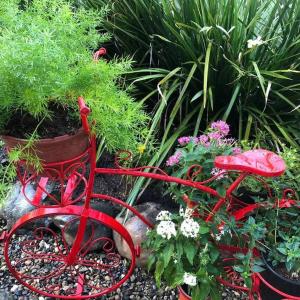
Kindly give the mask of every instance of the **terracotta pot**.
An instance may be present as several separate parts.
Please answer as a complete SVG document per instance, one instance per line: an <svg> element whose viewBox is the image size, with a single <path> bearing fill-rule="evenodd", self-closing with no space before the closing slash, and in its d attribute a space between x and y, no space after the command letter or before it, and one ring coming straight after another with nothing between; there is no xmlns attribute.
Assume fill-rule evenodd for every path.
<svg viewBox="0 0 300 300"><path fill-rule="evenodd" d="M37 156L41 159L43 163L50 163L66 161L74 158L78 156L84 152L87 148L89 144L88 137L83 128L81 128L73 135L67 135L59 136L54 138L50 138L38 140L35 144L34 148ZM8 150L13 148L19 145L24 146L28 141L24 139L14 138L16 137L2 135L1 138L5 144Z"/></svg>
<svg viewBox="0 0 300 300"><path fill-rule="evenodd" d="M178 288L179 293L178 298L180 300L190 300L192 299L191 296L188 295L180 285Z"/></svg>

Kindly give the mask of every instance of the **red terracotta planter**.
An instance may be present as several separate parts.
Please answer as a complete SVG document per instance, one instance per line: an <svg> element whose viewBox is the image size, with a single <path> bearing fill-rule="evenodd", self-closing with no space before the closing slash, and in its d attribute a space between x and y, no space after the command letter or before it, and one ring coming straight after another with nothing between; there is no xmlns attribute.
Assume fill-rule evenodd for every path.
<svg viewBox="0 0 300 300"><path fill-rule="evenodd" d="M65 135L47 139L42 139L37 141L34 146L37 156L41 159L43 163L51 163L71 160L76 157L83 153L87 148L89 144L89 139L83 128L81 128L73 135ZM12 149L18 145L25 146L28 140L16 138L11 136L3 136L2 134L1 138L4 142L8 150Z"/></svg>
<svg viewBox="0 0 300 300"><path fill-rule="evenodd" d="M187 295L184 290L183 290L181 286L179 287L178 288L179 293L178 298L180 300L190 300L192 299L191 296Z"/></svg>

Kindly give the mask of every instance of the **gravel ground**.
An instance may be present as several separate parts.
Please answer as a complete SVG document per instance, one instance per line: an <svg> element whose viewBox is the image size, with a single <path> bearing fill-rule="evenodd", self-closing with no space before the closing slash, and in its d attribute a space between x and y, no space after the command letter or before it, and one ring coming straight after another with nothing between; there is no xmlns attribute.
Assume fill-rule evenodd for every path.
<svg viewBox="0 0 300 300"><path fill-rule="evenodd" d="M100 300L126 300L130 299L143 300L167 300L178 299L177 294L177 289L173 290L165 286L158 289L155 283L153 276L140 268L136 268L130 279L115 292L97 299ZM15 279L10 274L6 266L3 255L3 244L0 244L0 300L53 300L55 298L48 298L37 295L31 292L23 286ZM222 293L223 299L230 300L235 300L248 299L247 295L225 288ZM5 228L5 220L0 219L0 234ZM24 235L19 237L20 241L27 239L26 235ZM16 253L16 257L19 255L17 249L15 249ZM123 260L124 265L128 264Z"/></svg>

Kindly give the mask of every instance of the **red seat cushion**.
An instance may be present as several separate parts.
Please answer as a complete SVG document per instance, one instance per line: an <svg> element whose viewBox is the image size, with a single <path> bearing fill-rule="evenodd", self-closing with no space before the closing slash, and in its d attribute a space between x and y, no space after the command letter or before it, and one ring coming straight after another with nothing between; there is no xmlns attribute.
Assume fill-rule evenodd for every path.
<svg viewBox="0 0 300 300"><path fill-rule="evenodd" d="M215 158L215 165L217 168L229 170L243 171L259 175L268 177L279 176L284 173L286 168L284 160L276 154L270 151L262 149L258 149L256 150L251 150L237 155L229 156L219 156Z"/></svg>

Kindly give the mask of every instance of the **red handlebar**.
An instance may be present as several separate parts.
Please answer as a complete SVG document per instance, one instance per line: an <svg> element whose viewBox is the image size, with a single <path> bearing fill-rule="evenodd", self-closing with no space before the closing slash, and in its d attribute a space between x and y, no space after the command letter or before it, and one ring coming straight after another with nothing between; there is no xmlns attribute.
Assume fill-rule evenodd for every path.
<svg viewBox="0 0 300 300"><path fill-rule="evenodd" d="M96 62L98 60L100 56L102 56L106 55L107 52L105 48L101 47L103 48L101 48L97 51L94 53L93 58Z"/></svg>
<svg viewBox="0 0 300 300"><path fill-rule="evenodd" d="M78 97L78 103L81 117L82 123L82 125L85 131L89 136L90 133L90 129L87 116L91 111L89 107L87 107L84 101L83 97Z"/></svg>
<svg viewBox="0 0 300 300"><path fill-rule="evenodd" d="M78 98L78 103L80 111L80 114L88 115L90 112L90 108L86 106L86 105L83 98L81 97Z"/></svg>

